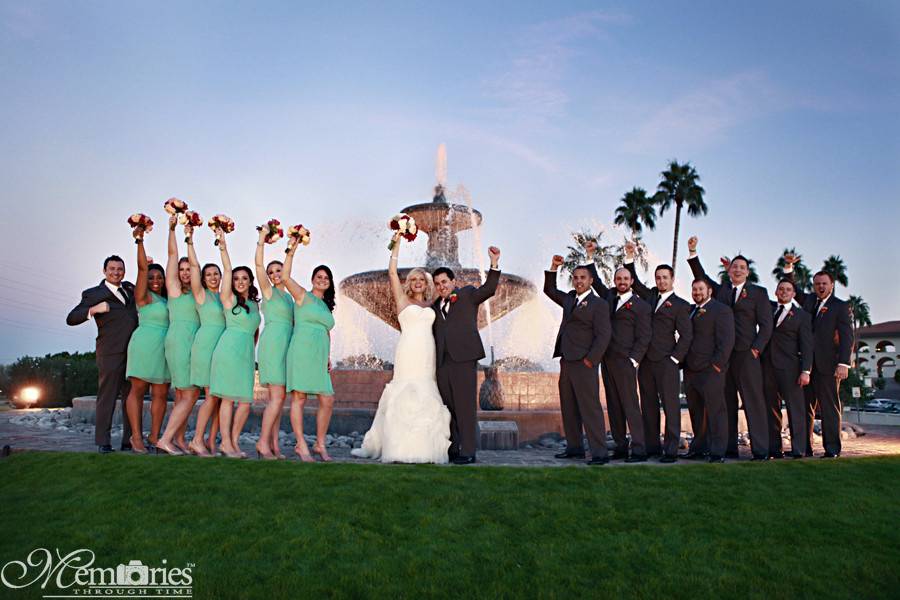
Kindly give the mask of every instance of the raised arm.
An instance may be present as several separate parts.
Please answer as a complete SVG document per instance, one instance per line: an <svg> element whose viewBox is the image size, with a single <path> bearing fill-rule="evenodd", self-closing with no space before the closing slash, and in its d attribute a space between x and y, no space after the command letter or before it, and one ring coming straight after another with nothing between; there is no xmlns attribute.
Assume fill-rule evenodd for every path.
<svg viewBox="0 0 900 600"><path fill-rule="evenodd" d="M801 260L801 256L788 253L784 253L784 259L786 264L783 270L784 277L794 284L796 301L802 307L809 296L805 291L801 290L796 281L795 274L794 265Z"/></svg>
<svg viewBox="0 0 900 600"><path fill-rule="evenodd" d="M135 302L138 307L143 307L151 302L151 298L148 292L148 283L149 265L144 246L144 231L138 227L133 229L133 233L137 247L137 264L138 270L135 288Z"/></svg>
<svg viewBox="0 0 900 600"><path fill-rule="evenodd" d="M633 280L632 289L639 297L648 302L652 302L652 290L644 285L640 280L634 263L635 255L635 250L634 243L630 241L626 241L625 246L626 257L624 266L630 273Z"/></svg>
<svg viewBox="0 0 900 600"><path fill-rule="evenodd" d="M401 234L398 232L393 235L393 244L389 261L388 275L391 291L395 302L397 315L410 304L409 299L403 291L398 271L398 262Z"/></svg>
<svg viewBox="0 0 900 600"><path fill-rule="evenodd" d="M259 232L259 238L256 245L255 258L255 268L258 285L263 297L268 300L272 298L272 287L265 269L264 260L264 255L265 239L267 234L267 230L264 226Z"/></svg>
<svg viewBox="0 0 900 600"><path fill-rule="evenodd" d="M484 284L475 290L472 296L476 304L480 304L484 302L494 295L496 291L499 282L500 272L498 267L498 263L500 255L500 249L492 245L488 250L490 261L490 269Z"/></svg>
<svg viewBox="0 0 900 600"><path fill-rule="evenodd" d="M198 305L202 305L205 301L205 289L202 284L202 273L199 262L196 255L193 243L193 228L189 223L185 227L187 254L191 271L191 287L194 298Z"/></svg>
<svg viewBox="0 0 900 600"><path fill-rule="evenodd" d="M294 255L298 244L296 238L291 238L288 243L285 264L283 269L282 278L288 291L294 299L295 303L302 304L306 294L305 288L296 282L293 278L291 273Z"/></svg>
<svg viewBox="0 0 900 600"><path fill-rule="evenodd" d="M587 267L593 279L592 288L599 296L606 299L610 289L603 283L597 270L594 260L594 256L597 247L596 243L592 241L585 242L585 248L587 259L587 263L583 266Z"/></svg>
<svg viewBox="0 0 900 600"><path fill-rule="evenodd" d="M720 283L716 281L707 274L700 261L697 251L698 240L697 236L691 236L688 241L689 256L688 261L694 279L705 279L713 290L713 297L717 296L721 287Z"/></svg>
<svg viewBox="0 0 900 600"><path fill-rule="evenodd" d="M559 266L563 264L564 260L562 256L558 255L554 255L551 262L551 266L549 270L545 271L545 278L543 290L545 294L553 301L564 308L567 295L558 289L557 284L557 275Z"/></svg>
<svg viewBox="0 0 900 600"><path fill-rule="evenodd" d="M232 266L225 241L225 235L223 231L217 228L215 233L216 238L219 242L218 246L222 262L222 277L221 284L220 299L225 309L230 309L235 305L235 301L232 284Z"/></svg>
<svg viewBox="0 0 900 600"><path fill-rule="evenodd" d="M181 285L178 273L178 261L179 259L175 234L175 230L177 219L175 215L171 215L169 219L168 248L167 253L166 282L167 293L169 298L175 298L181 296Z"/></svg>

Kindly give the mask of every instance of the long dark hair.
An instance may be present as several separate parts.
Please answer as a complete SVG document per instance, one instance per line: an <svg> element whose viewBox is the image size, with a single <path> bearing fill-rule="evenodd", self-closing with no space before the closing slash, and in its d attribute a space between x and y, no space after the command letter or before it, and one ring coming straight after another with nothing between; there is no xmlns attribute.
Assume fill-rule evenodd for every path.
<svg viewBox="0 0 900 600"><path fill-rule="evenodd" d="M221 278L221 270L217 264L213 263L207 263L202 267L201 272L201 285L204 289L208 289L207 285L205 281L205 276L206 270L210 268L214 268L218 270Z"/></svg>
<svg viewBox="0 0 900 600"><path fill-rule="evenodd" d="M235 296L237 304L231 308L232 314L237 315L240 308L243 308L249 314L250 310L246 300L235 290L233 275L241 270L248 274L250 283L248 290L248 295L247 300L259 303L259 293L254 284L254 277L250 268L245 266L240 266L233 269L232 274L232 291Z"/></svg>
<svg viewBox="0 0 900 600"><path fill-rule="evenodd" d="M165 273L164 268L160 265L156 263L151 263L148 268L148 277L150 271L156 270L160 272L163 278L163 284L159 295L163 297L163 298L167 298L167 287L165 284ZM148 289L149 292L149 286Z"/></svg>
<svg viewBox="0 0 900 600"><path fill-rule="evenodd" d="M335 307L335 294L336 294L333 275L329 267L325 265L319 265L312 271L312 278L315 278L316 274L321 270L325 272L329 278L329 286L324 293L323 300L331 312L333 312Z"/></svg>

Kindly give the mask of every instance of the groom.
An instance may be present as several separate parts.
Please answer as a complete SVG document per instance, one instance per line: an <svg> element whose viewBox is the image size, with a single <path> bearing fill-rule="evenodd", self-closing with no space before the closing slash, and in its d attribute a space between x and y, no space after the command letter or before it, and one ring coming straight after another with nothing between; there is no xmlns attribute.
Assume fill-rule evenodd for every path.
<svg viewBox="0 0 900 600"><path fill-rule="evenodd" d="M436 315L433 328L436 346L437 382L440 394L451 415L450 432L451 437L450 458L454 464L470 464L475 462L477 414L477 362L486 355L477 327L478 307L495 294L500 275L498 264L500 250L492 245L488 250L491 265L485 283L480 287L468 286L456 288L454 271L446 267L437 268L432 275L439 298L433 304Z"/></svg>

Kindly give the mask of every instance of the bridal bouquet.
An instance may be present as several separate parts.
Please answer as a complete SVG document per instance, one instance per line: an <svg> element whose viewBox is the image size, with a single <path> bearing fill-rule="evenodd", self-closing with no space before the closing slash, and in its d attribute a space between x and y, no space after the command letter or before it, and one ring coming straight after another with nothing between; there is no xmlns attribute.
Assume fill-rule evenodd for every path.
<svg viewBox="0 0 900 600"><path fill-rule="evenodd" d="M394 216L390 222L390 229L393 231L398 231L404 239L410 242L415 241L417 234L417 227L414 219L406 213L401 213ZM388 250L392 250L394 246L394 240L392 239L388 246Z"/></svg>
<svg viewBox="0 0 900 600"><path fill-rule="evenodd" d="M202 226L203 222L202 218L196 211L186 210L182 216L184 217L184 226L190 226L194 228ZM185 236L185 243L189 243L189 238Z"/></svg>
<svg viewBox="0 0 900 600"><path fill-rule="evenodd" d="M217 214L208 221L208 225L214 232L218 229L221 229L224 234L233 232L235 228L234 221L229 217L223 214ZM217 239L214 244L219 246L219 240Z"/></svg>
<svg viewBox="0 0 900 600"><path fill-rule="evenodd" d="M164 210L170 215L177 215L178 222L182 224L186 222L185 212L187 211L188 207L187 203L177 198L174 197L167 200L164 204Z"/></svg>
<svg viewBox="0 0 900 600"><path fill-rule="evenodd" d="M266 230L267 232L265 236L264 242L271 245L281 239L284 235L284 231L279 220L272 218L265 225L257 226L256 230L261 231Z"/></svg>
<svg viewBox="0 0 900 600"><path fill-rule="evenodd" d="M310 241L310 231L301 224L300 224L289 227L288 232L288 237L295 239L299 243L305 245L309 245Z"/></svg>
<svg viewBox="0 0 900 600"><path fill-rule="evenodd" d="M128 218L127 223L135 230L139 229L142 233L151 232L153 225L153 220L148 216L142 213L135 213Z"/></svg>

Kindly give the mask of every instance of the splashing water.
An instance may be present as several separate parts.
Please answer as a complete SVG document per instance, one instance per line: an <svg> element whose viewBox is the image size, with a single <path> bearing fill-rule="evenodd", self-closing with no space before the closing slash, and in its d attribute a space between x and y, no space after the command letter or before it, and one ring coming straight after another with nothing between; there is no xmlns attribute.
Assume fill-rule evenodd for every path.
<svg viewBox="0 0 900 600"><path fill-rule="evenodd" d="M438 185L442 187L446 187L447 177L447 158L446 147L444 143L442 143L438 146L435 165L435 177Z"/></svg>

